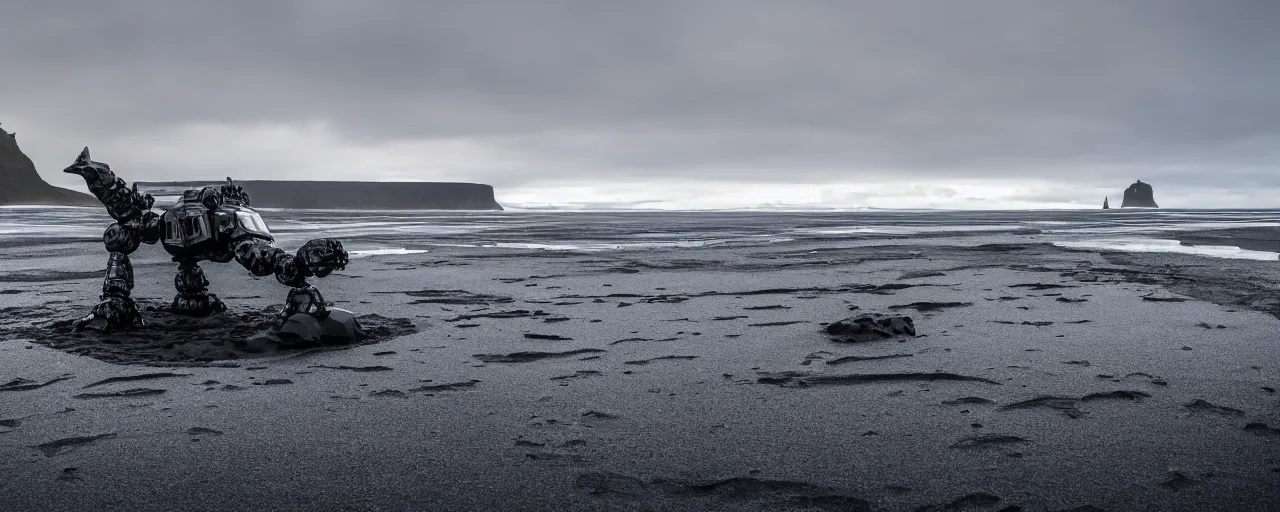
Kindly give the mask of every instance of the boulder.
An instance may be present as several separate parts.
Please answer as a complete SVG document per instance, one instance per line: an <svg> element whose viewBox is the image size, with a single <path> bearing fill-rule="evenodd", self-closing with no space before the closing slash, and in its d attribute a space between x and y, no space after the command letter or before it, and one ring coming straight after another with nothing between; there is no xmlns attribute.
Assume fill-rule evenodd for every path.
<svg viewBox="0 0 1280 512"><path fill-rule="evenodd" d="M322 320L306 313L297 313L288 318L282 326L278 329L277 334L283 339L296 342L343 345L363 340L366 336L354 314L346 310L335 308L330 308L327 315Z"/></svg>
<svg viewBox="0 0 1280 512"><path fill-rule="evenodd" d="M916 331L913 321L909 316L897 315L886 315L870 313L847 318L830 324L826 328L826 333L839 342L861 342L881 340L902 337L912 337L916 335Z"/></svg>

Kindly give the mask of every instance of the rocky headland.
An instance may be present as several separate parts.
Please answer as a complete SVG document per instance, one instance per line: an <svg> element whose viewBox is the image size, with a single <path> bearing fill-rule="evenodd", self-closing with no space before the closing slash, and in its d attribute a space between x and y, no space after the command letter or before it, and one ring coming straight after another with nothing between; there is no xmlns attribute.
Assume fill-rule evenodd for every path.
<svg viewBox="0 0 1280 512"><path fill-rule="evenodd" d="M0 129L0 205L45 205L68 206L94 206L99 205L98 201L88 194L53 186L44 181L38 173L32 160L23 153L18 145L15 134Z"/></svg>

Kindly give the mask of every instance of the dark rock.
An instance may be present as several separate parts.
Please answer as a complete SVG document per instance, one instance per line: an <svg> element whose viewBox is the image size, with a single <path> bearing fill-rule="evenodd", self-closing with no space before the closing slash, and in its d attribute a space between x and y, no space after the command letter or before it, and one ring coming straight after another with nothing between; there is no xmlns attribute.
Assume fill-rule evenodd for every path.
<svg viewBox="0 0 1280 512"><path fill-rule="evenodd" d="M325 318L319 319L309 314L303 313L297 313L288 318L284 324L278 331L281 338L288 340L296 340L312 343L339 344L347 344L363 340L366 336L354 314L346 310L335 308L331 308Z"/></svg>
<svg viewBox="0 0 1280 512"><path fill-rule="evenodd" d="M1124 190L1123 201L1121 207L1124 208L1136 207L1159 208L1154 199L1152 186L1139 180Z"/></svg>
<svg viewBox="0 0 1280 512"><path fill-rule="evenodd" d="M32 161L20 149L16 141L16 134L11 134L0 128L0 205L48 205L71 206L102 206L95 198L87 194L53 186L44 181L38 173Z"/></svg>
<svg viewBox="0 0 1280 512"><path fill-rule="evenodd" d="M848 318L832 323L825 328L826 332L840 342L861 342L879 340L916 335L916 330L912 320L909 316L897 315L865 314Z"/></svg>

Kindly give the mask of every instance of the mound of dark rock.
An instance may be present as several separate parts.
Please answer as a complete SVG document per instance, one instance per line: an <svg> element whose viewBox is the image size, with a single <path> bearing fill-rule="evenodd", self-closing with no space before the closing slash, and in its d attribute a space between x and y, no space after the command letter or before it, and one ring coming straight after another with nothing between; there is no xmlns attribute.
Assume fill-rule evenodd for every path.
<svg viewBox="0 0 1280 512"><path fill-rule="evenodd" d="M1153 192L1151 185L1138 180L1124 191L1122 208L1138 207L1159 208L1154 199Z"/></svg>
<svg viewBox="0 0 1280 512"><path fill-rule="evenodd" d="M364 338L350 343L338 345L277 334L279 307L268 307L256 310L231 311L202 318L171 314L164 305L145 307L144 315L147 325L125 331L100 332L92 330L72 331L73 319L65 319L0 330L0 337L28 339L33 342L70 353L119 364L141 364L163 366L236 366L232 361L283 355L304 350L333 350L373 344L418 332L412 320L368 314L357 317Z"/></svg>
<svg viewBox="0 0 1280 512"><path fill-rule="evenodd" d="M70 206L102 206L95 198L87 194L53 186L44 181L38 173L32 161L18 147L16 135L0 129L0 205L47 205Z"/></svg>
<svg viewBox="0 0 1280 512"><path fill-rule="evenodd" d="M881 340L903 337L912 337L916 335L916 331L913 321L909 316L897 315L886 315L869 313L848 318L829 324L825 330L827 334L833 337L835 341L844 342L861 342Z"/></svg>

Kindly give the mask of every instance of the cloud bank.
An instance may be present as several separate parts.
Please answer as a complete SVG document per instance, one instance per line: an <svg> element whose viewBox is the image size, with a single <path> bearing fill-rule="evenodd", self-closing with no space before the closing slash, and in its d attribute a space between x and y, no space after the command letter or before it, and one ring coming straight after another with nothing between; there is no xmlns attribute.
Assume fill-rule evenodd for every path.
<svg viewBox="0 0 1280 512"><path fill-rule="evenodd" d="M569 1L235 1L217 2L16 0L0 16L0 117L51 182L78 185L56 173L86 144L129 180L195 179L227 176L261 179L453 180L492 183L505 203L707 208L777 205L982 208L1096 206L1138 178L1153 183L1163 207L1274 207L1280 194L1280 102L1273 97L1280 88L1280 3L1260 1L898 1L892 2L705 0L625 2Z"/></svg>

